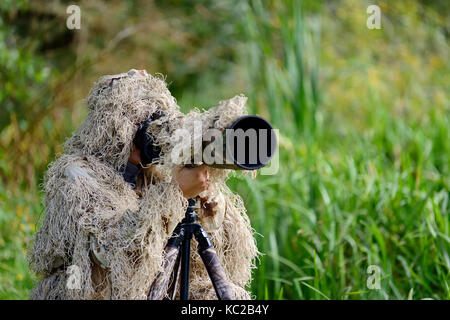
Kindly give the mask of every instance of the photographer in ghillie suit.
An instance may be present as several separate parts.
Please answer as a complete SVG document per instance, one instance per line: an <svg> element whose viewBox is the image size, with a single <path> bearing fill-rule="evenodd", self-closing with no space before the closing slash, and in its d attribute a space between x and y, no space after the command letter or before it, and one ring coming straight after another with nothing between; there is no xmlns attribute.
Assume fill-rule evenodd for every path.
<svg viewBox="0 0 450 320"><path fill-rule="evenodd" d="M190 125L194 119L211 120L216 128L223 129L233 117L245 114L246 97L236 96L203 113L195 109L186 115L181 113L164 80L147 74L144 70L132 70L127 73L103 77L95 84L86 100L89 111L85 120L64 146L64 152L50 166L45 177L45 218L35 238L28 257L31 270L38 275L40 280L30 294L30 299L146 299L153 280L164 269L164 248L175 227L183 218L188 204L187 199L195 196L200 204L198 212L200 223L209 234L236 299L250 299L248 288L255 259L258 254L249 220L241 198L231 192L225 183L231 171L201 166L189 168L166 161L159 164L142 163L140 153L133 140L139 127L148 119L152 119L148 129L166 159L174 143L170 136L179 125ZM216 299L215 291L196 249L191 249L190 299Z"/></svg>

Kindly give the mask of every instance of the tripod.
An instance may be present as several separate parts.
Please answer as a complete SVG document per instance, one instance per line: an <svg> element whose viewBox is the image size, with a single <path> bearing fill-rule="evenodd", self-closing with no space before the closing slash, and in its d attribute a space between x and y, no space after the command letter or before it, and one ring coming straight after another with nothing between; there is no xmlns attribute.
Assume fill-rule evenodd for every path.
<svg viewBox="0 0 450 320"><path fill-rule="evenodd" d="M193 235L198 243L198 252L202 260L219 300L231 300L235 299L234 295L229 285L226 280L226 275L220 263L217 255L208 235L203 229L200 224L196 223L198 219L195 209L196 200L192 198L188 200L189 204L185 214L185 218L177 226L174 231L165 248L165 255L164 272L159 273L151 286L147 299L150 300L161 300L166 297L173 299L175 298L178 275L181 272L180 300L189 300L190 244ZM180 268L180 259L181 261L181 271Z"/></svg>

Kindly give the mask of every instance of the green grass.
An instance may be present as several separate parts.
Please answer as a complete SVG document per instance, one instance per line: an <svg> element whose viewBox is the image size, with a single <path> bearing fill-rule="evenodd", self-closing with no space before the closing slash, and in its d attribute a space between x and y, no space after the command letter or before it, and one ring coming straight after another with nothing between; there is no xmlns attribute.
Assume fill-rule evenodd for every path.
<svg viewBox="0 0 450 320"><path fill-rule="evenodd" d="M238 2L245 18L236 27L242 34L241 60L236 62L236 76L245 87L227 88L224 92L245 92L249 97L249 111L268 117L279 131L279 173L269 176L232 178L230 186L244 198L262 256L253 277L252 290L258 299L450 299L450 177L449 166L450 144L449 71L448 46L443 35L443 21L437 12L405 0L382 4L384 30L370 32L365 27L367 3L343 0L329 3L288 0ZM34 282L26 266L24 251L42 209L37 194L9 194L0 183L0 299L26 298ZM200 101L206 94L213 101L216 88L205 86L201 92L187 93L179 99L181 105L210 105ZM371 264L381 268L380 290L370 289L367 284Z"/></svg>
<svg viewBox="0 0 450 320"><path fill-rule="evenodd" d="M260 249L266 255L262 257L260 268L256 271L253 289L258 297L278 298L282 291L284 298L299 299L392 299L421 298L450 299L450 262L448 254L450 248L449 227L449 174L443 175L437 169L438 159L433 157L431 150L414 160L419 150L426 150L426 145L431 144L440 150L448 150L448 140L441 146L438 141L445 141L440 133L448 135L449 117L435 120L435 126L405 139L409 131L415 129L402 124L391 124L402 127L394 138L405 143L397 160L389 159L389 155L379 150L390 150L386 143L384 134L367 139L353 134L345 138L325 136L315 142L280 149L281 167L277 176L262 176L255 180L234 181L236 190L243 195L254 227L264 237L257 237ZM382 271L381 290L368 290L366 284L368 276L367 269L370 265L379 266ZM383 118L379 122L390 123L389 119Z"/></svg>
<svg viewBox="0 0 450 320"><path fill-rule="evenodd" d="M42 209L41 205L38 203L39 199L38 195L21 195L20 200L0 184L0 290L0 299L27 299L29 290L33 287L35 281L28 268L26 257L27 248L33 234L35 233L36 223Z"/></svg>
<svg viewBox="0 0 450 320"><path fill-rule="evenodd" d="M253 1L244 8L247 19L243 26L250 39L247 50L250 103L253 110L267 114L280 130L280 169L277 175L233 181L233 186L245 199L254 228L261 236L257 237L260 251L264 253L252 284L253 291L258 298L319 299L450 299L449 174L450 137L450 113L441 70L407 66L401 61L390 61L411 31L397 27L404 33L356 31L366 38L354 44L345 42L347 49L338 55L329 39L337 39L345 23L356 24L351 30L357 30L360 17L345 16L364 12L364 3L355 9L349 1L342 1L341 23L332 22L330 8L323 8L322 14L305 17L300 1L271 2ZM440 58L448 56L447 46L423 53L413 43L404 55L416 61L435 54ZM369 290L367 269L371 264L381 268L381 290ZM318 77L319 63L327 71L322 78L322 86L338 86L336 100L331 87L319 89ZM403 95L407 101L405 110L397 111L393 102ZM423 42L434 42L440 29L434 29L424 36ZM386 59L375 59L372 55L381 45ZM433 94L445 97L430 102L433 84L437 90ZM346 65L332 69L338 59L348 61ZM391 77L399 77L399 87L393 85ZM409 13L404 20L415 20L415 13ZM378 72L377 78L371 77L373 68ZM406 67L409 73L400 73ZM392 8L401 11L403 6Z"/></svg>

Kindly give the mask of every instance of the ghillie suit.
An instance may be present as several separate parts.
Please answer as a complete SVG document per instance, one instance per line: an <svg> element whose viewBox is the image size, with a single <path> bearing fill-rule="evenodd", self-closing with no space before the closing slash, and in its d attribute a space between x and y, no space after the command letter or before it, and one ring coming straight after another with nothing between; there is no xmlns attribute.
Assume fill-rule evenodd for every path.
<svg viewBox="0 0 450 320"><path fill-rule="evenodd" d="M241 96L222 102L216 107L202 113L195 109L187 115L181 113L164 80L133 69L127 73L102 77L94 86L87 99L89 111L86 119L64 146L64 153L49 168L45 178L45 200L46 213L42 226L36 235L29 257L30 268L41 278L29 297L35 299L146 299L150 286L159 272L163 272L164 248L174 228L183 218L188 204L172 174L173 165L168 161L163 164L152 164L141 171L136 189L124 180L122 175L127 163L135 134L140 124L157 113L163 116L152 122L149 130L166 156L175 143L172 138L172 131L179 126L189 127L193 119L201 118L218 128L224 128L232 118L244 114L246 98ZM208 168L210 175L209 188L199 196L202 206L198 213L202 224L209 234L236 298L249 300L250 296L246 288L251 278L251 273L257 253L253 233L241 198L230 191L225 183L230 171ZM190 299L216 299L215 293L201 260L193 244L191 266Z"/></svg>

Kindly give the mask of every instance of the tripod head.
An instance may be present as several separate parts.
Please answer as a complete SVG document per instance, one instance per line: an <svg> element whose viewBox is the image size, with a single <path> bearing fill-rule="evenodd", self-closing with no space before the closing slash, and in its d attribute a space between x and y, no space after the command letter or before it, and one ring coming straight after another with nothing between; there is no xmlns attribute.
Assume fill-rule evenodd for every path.
<svg viewBox="0 0 450 320"><path fill-rule="evenodd" d="M192 238L192 234L195 237L198 243L198 250L203 251L213 246L207 234L198 222L198 217L195 212L196 206L196 199L191 197L188 201L188 206L185 215L185 217L177 227L183 233L183 237L190 240Z"/></svg>
<svg viewBox="0 0 450 320"><path fill-rule="evenodd" d="M198 219L198 217L196 213L195 214L196 204L196 200L195 198L191 198L189 199L188 200L188 206L185 214L185 218L182 221L182 223L195 223Z"/></svg>

